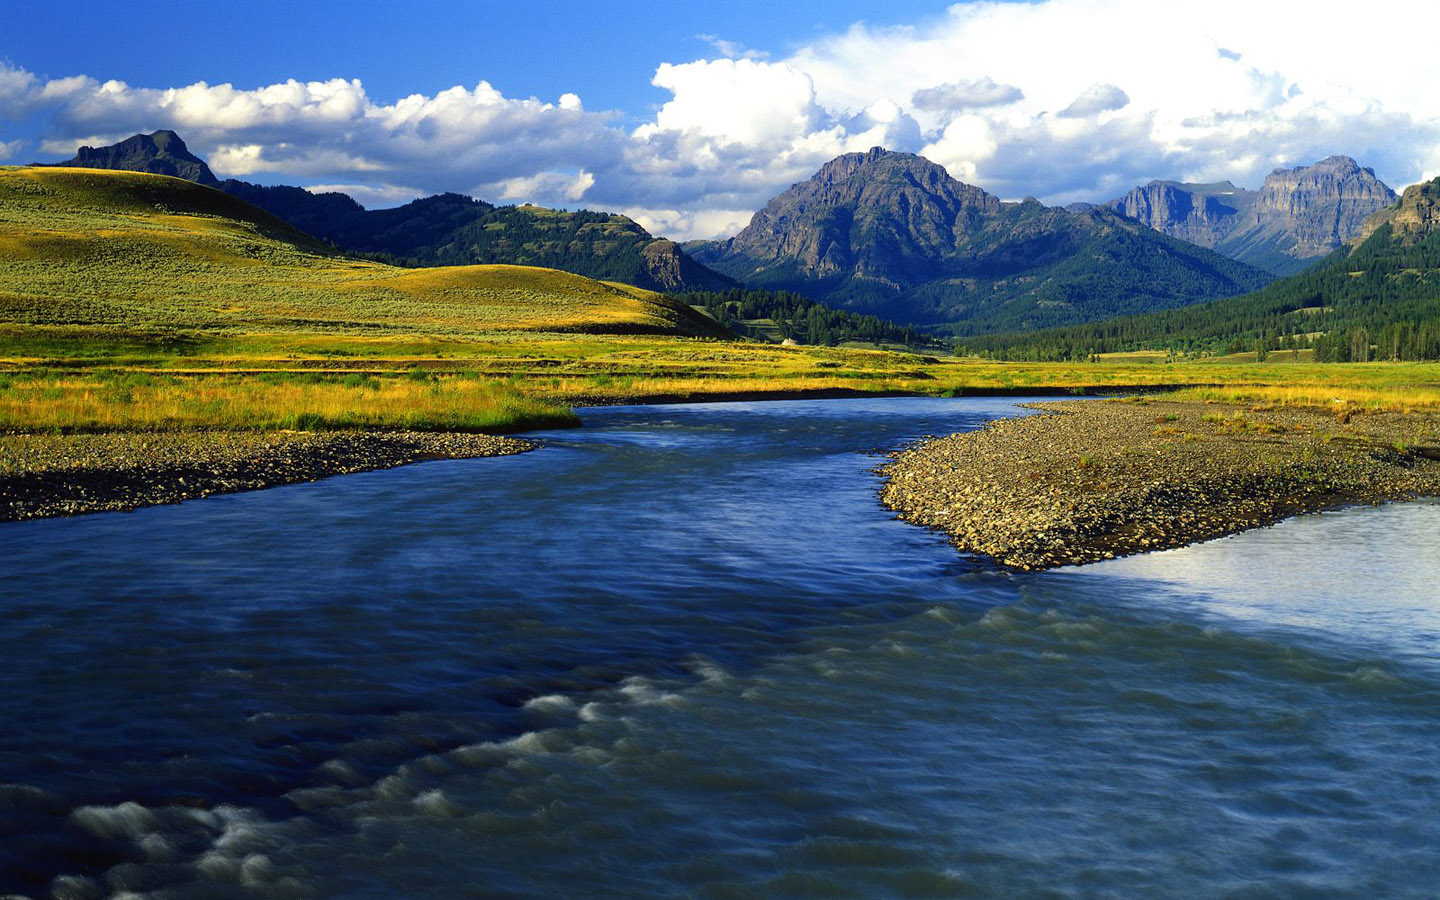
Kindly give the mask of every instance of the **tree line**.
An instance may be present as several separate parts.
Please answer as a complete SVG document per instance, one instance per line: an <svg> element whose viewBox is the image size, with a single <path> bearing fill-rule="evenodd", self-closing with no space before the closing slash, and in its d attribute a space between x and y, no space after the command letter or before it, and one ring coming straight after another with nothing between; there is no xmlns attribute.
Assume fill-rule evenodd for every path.
<svg viewBox="0 0 1440 900"><path fill-rule="evenodd" d="M957 343L963 351L999 359L1028 360L1076 360L1102 353L1163 349L1193 355L1256 351L1262 358L1275 351L1313 348L1316 361L1440 360L1440 232L1415 240L1396 239L1386 224L1352 253L1344 247L1306 271L1245 295L1164 311L1063 328L968 337Z"/></svg>
<svg viewBox="0 0 1440 900"><path fill-rule="evenodd" d="M750 330L747 320L768 319L773 322L781 337L812 345L834 346L849 341L879 344L892 343L918 348L944 346L939 340L910 326L902 325L873 316L832 308L795 292L736 288L722 292L686 292L673 295L683 302L701 307L713 318L735 331L747 334Z"/></svg>

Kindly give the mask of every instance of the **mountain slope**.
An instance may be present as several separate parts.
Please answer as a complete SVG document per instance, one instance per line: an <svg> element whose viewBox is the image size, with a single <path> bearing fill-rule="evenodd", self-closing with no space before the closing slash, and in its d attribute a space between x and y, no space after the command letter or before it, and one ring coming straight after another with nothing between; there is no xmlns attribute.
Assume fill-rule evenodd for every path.
<svg viewBox="0 0 1440 900"><path fill-rule="evenodd" d="M1044 357L1070 357L1097 352L1166 347L1190 350L1250 350L1262 345L1269 350L1314 347L1317 360L1440 359L1440 179L1408 187L1397 204L1372 215L1362 227L1363 238L1332 253L1323 263L1250 294L1151 315L1127 317L1108 322L1030 334L996 335L967 342L972 350Z"/></svg>
<svg viewBox="0 0 1440 900"><path fill-rule="evenodd" d="M674 242L655 238L627 216L587 211L565 212L530 206L497 206L455 194L433 195L394 209L368 210L344 193L313 193L297 187L260 185L233 179L220 182L173 131L159 131L149 135L137 135L110 147L85 148L65 166L149 172L179 177L217 187L287 221L303 231L348 250L411 266L506 264L556 268L597 279L620 281L653 291L725 290L736 286L733 281L708 270L684 254Z"/></svg>
<svg viewBox="0 0 1440 900"><path fill-rule="evenodd" d="M204 161L190 152L181 138L174 131L162 130L147 135L137 134L116 144L97 148L81 146L73 159L55 165L61 167L111 169L172 176L214 187L220 183Z"/></svg>
<svg viewBox="0 0 1440 900"><path fill-rule="evenodd" d="M1311 165L1273 171L1259 191L1247 191L1230 183L1200 184L1153 181L1106 205L1163 233L1209 248L1246 263L1282 275L1295 274L1357 236L1366 217L1396 200L1395 193L1369 170L1346 156L1332 156Z"/></svg>
<svg viewBox="0 0 1440 900"><path fill-rule="evenodd" d="M382 256L407 265L462 265L480 262L544 266L662 291L725 290L735 283L708 270L681 252L674 242L655 238L627 216L600 212L552 210L529 205L501 207L453 193L422 198L396 208L367 210L346 195L338 193L313 194L300 188L263 186L229 179L219 187L283 218L304 230L350 251Z"/></svg>
<svg viewBox="0 0 1440 900"><path fill-rule="evenodd" d="M1213 249L1240 221L1239 217L1254 205L1256 192L1238 188L1228 181L1210 184L1183 183L1171 181L1152 181L1107 204L1111 208L1170 236L1204 247Z"/></svg>
<svg viewBox="0 0 1440 900"><path fill-rule="evenodd" d="M1106 208L1063 210L1035 202L1006 203L976 187L957 182L941 167L920 157L875 148L866 153L847 154L826 164L808 181L794 186L768 203L737 236L723 242L687 246L702 263L751 285L799 291L829 302L900 321L947 326L960 334L1081 322L1116 314L1170 307L1252 289L1269 280L1265 274L1220 255L1161 235Z"/></svg>
<svg viewBox="0 0 1440 900"><path fill-rule="evenodd" d="M275 217L225 193L182 179L133 172L51 167L0 168L0 323L19 325L95 325L169 331L184 329L218 332L465 336L508 331L718 335L714 321L663 295L549 269L498 265L408 269L343 257Z"/></svg>

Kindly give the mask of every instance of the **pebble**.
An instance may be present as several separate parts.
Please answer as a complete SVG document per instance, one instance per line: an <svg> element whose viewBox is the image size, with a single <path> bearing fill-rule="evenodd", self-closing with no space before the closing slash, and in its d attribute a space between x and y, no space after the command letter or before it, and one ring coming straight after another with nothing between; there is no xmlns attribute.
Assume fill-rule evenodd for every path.
<svg viewBox="0 0 1440 900"><path fill-rule="evenodd" d="M248 432L196 431L66 435L0 434L0 522L94 512L127 510L207 496L319 479L333 475L388 468L422 460L507 455L535 449L535 445L516 438L478 434L395 431L351 432Z"/></svg>
<svg viewBox="0 0 1440 900"><path fill-rule="evenodd" d="M980 430L930 439L891 454L880 499L906 521L947 532L956 548L1019 570L1041 569L1179 546L1269 524L1293 515L1349 505L1440 494L1440 415L1429 413L1352 412L1346 421L1327 411L1294 407L1267 408L1153 398L1033 403L1046 414L997 421Z"/></svg>

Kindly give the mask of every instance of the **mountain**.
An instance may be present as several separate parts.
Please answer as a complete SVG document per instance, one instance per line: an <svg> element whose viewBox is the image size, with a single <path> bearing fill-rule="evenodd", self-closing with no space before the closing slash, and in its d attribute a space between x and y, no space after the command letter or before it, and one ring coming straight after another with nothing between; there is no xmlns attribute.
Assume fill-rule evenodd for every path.
<svg viewBox="0 0 1440 900"><path fill-rule="evenodd" d="M173 131L162 130L149 134L137 134L116 144L97 148L82 145L73 159L55 165L62 167L107 169L131 171L172 176L214 187L220 183L204 161L190 153L182 139Z"/></svg>
<svg viewBox="0 0 1440 900"><path fill-rule="evenodd" d="M1258 191L1248 191L1227 182L1206 185L1153 180L1106 205L1170 236L1194 243L1279 275L1295 274L1357 236L1366 217L1396 200L1394 192L1366 168L1347 156L1332 156L1311 165L1273 171Z"/></svg>
<svg viewBox="0 0 1440 900"><path fill-rule="evenodd" d="M978 352L1029 358L1074 358L1096 352L1162 348L1214 352L1313 348L1317 360L1440 359L1440 179L1408 187L1396 203L1371 215L1360 227L1360 236L1306 271L1277 281L1250 294L1148 315L1126 317L1107 322L1033 333L992 335L970 341L969 348Z"/></svg>
<svg viewBox="0 0 1440 900"><path fill-rule="evenodd" d="M367 254L408 266L492 264L531 265L564 270L595 279L617 281L656 291L720 291L736 287L734 282L699 265L671 241L655 238L627 216L599 212L550 210L532 206L498 206L456 194L443 194L420 199L394 209L368 210L344 193L312 193L298 187L260 185L238 180L218 181L203 160L189 153L180 137L170 130L136 136L109 147L85 148L65 166L125 170L170 175L221 189L347 251Z"/></svg>
<svg viewBox="0 0 1440 900"><path fill-rule="evenodd" d="M1398 202L1373 214L1364 222L1359 239L1355 243L1359 245L1365 242L1378 230L1388 226L1391 240L1405 246L1413 246L1440 231L1440 178L1407 187Z"/></svg>
<svg viewBox="0 0 1440 900"><path fill-rule="evenodd" d="M665 295L545 268L487 265L410 269L346 257L275 217L219 190L176 178L134 172L55 167L0 168L0 316L3 325L44 325L94 339L159 333L181 344L221 333L235 339L244 334L360 335L373 339L428 337L448 341L518 332L563 332L724 336L714 320Z"/></svg>
<svg viewBox="0 0 1440 900"><path fill-rule="evenodd" d="M1228 181L1211 184L1182 183L1171 181L1153 181L1142 187L1134 188L1124 196L1107 204L1111 208L1170 236L1212 249L1236 226L1242 213L1248 212L1255 200L1256 192L1238 188Z"/></svg>
<svg viewBox="0 0 1440 900"><path fill-rule="evenodd" d="M847 154L825 164L810 180L795 185L769 202L739 234L725 241L685 245L700 262L752 286L797 291L827 302L903 322L943 326L959 333L1043 327L1181 305L1253 289L1270 280L1267 274L1213 252L1160 234L1105 207L1049 208L1032 199L1013 204L951 178L943 167L918 156L875 148L865 153Z"/></svg>
<svg viewBox="0 0 1440 900"><path fill-rule="evenodd" d="M530 205L498 206L451 192L422 198L396 208L368 210L343 193L314 194L296 187L264 186L228 179L220 188L346 250L383 257L402 264L420 266L498 263L549 267L661 291L727 290L736 283L703 267L684 254L674 242L655 238L627 216L586 210L560 211Z"/></svg>

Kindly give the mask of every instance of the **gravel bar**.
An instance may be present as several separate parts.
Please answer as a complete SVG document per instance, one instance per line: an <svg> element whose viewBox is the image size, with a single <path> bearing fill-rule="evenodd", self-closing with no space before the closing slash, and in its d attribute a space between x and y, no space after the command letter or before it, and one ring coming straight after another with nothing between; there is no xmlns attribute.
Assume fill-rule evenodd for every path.
<svg viewBox="0 0 1440 900"><path fill-rule="evenodd" d="M958 549L1019 570L1045 569L1184 545L1274 523L1290 515L1440 494L1440 417L1435 414L1242 405L1147 398L1027 404L1044 414L994 421L981 430L927 440L892 454L880 499L903 520L944 531Z"/></svg>
<svg viewBox="0 0 1440 900"><path fill-rule="evenodd" d="M508 455L535 449L535 445L515 438L476 434L413 432L163 432L62 435L0 434L0 521L5 521L123 510L318 479L334 475L393 467L423 460Z"/></svg>

